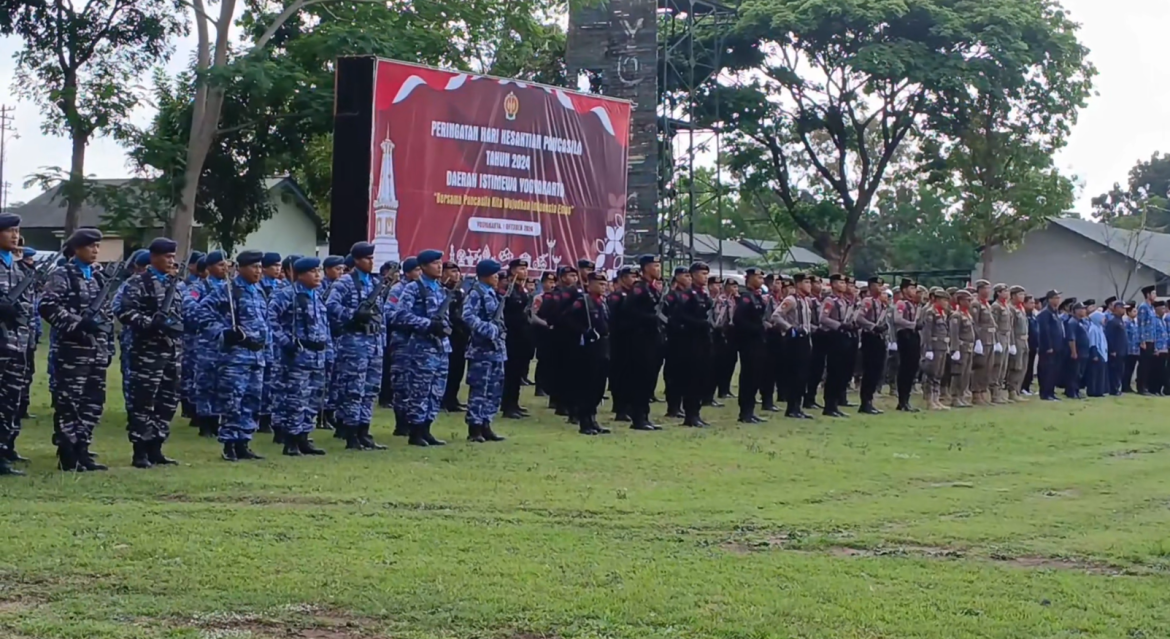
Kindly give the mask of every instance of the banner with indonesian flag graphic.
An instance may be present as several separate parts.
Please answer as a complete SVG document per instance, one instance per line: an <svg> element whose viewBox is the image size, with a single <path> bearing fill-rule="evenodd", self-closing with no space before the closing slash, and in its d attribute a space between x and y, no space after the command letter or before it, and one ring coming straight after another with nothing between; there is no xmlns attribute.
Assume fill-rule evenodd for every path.
<svg viewBox="0 0 1170 639"><path fill-rule="evenodd" d="M376 261L401 260L431 247L467 271L483 258L493 258L504 264L515 258L525 258L534 270L551 270L584 258L597 262L597 269L612 272L621 265L624 248L629 123L631 106L628 102L546 86L435 69L380 59L376 66L371 185L372 191L369 236L377 247Z"/></svg>

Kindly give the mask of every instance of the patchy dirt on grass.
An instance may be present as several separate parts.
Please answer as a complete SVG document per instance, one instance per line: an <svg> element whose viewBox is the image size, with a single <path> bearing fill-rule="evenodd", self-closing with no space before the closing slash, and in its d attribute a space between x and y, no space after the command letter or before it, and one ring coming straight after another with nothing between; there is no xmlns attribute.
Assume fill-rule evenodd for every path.
<svg viewBox="0 0 1170 639"><path fill-rule="evenodd" d="M1170 443L1162 442L1158 442L1139 448L1134 448L1107 452L1104 456L1108 457L1128 459L1136 458L1142 455L1155 454L1165 450L1170 449Z"/></svg>
<svg viewBox="0 0 1170 639"><path fill-rule="evenodd" d="M352 616L342 612L305 605L284 607L285 612L297 613L293 619L280 619L254 614L218 613L202 614L175 625L199 628L201 639L230 639L234 638L263 639L371 639L385 635L377 631L373 621Z"/></svg>

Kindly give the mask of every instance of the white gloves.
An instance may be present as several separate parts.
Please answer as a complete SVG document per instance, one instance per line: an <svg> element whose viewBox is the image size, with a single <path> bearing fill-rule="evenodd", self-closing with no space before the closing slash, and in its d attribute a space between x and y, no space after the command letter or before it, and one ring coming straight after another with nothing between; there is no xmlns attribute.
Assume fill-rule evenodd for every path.
<svg viewBox="0 0 1170 639"><path fill-rule="evenodd" d="M994 352L997 353L1002 353L1003 351L1003 347L1000 343L996 342L994 346Z"/></svg>
<svg viewBox="0 0 1170 639"><path fill-rule="evenodd" d="M928 361L933 361L934 359L934 352L932 351L927 351L925 354L925 359Z"/></svg>
<svg viewBox="0 0 1170 639"><path fill-rule="evenodd" d="M895 342L892 342L888 343L888 351L892 352L896 352L898 350L897 343Z"/></svg>
<svg viewBox="0 0 1170 639"><path fill-rule="evenodd" d="M952 361L958 362L961 358L961 353L958 351L954 351L956 352L953 352L951 357ZM978 347L978 342L977 345Z"/></svg>
<svg viewBox="0 0 1170 639"><path fill-rule="evenodd" d="M1013 344L1014 345L1009 345L1009 350L1008 348L1009 355L1013 356L1017 354L1017 347Z"/></svg>
<svg viewBox="0 0 1170 639"><path fill-rule="evenodd" d="M974 347L974 353L977 355L984 355L984 349L981 340L976 340Z"/></svg>

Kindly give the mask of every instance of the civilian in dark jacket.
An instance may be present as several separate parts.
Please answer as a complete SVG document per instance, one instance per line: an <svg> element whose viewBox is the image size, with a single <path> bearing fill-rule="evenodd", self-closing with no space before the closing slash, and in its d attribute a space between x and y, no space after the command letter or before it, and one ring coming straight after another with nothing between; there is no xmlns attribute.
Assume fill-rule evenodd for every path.
<svg viewBox="0 0 1170 639"><path fill-rule="evenodd" d="M1085 307L1078 303L1069 307L1070 311L1065 318L1065 332L1069 350L1068 359L1065 369L1065 394L1067 398L1078 399L1084 398L1081 392L1081 383L1091 359L1091 346L1089 336L1081 321L1085 316Z"/></svg>
<svg viewBox="0 0 1170 639"><path fill-rule="evenodd" d="M1064 325L1059 316L1060 294L1056 291L1049 291L1045 298L1047 305L1036 317L1037 325L1039 363L1038 372L1040 379L1040 396L1042 400L1059 401L1054 392L1067 348Z"/></svg>
<svg viewBox="0 0 1170 639"><path fill-rule="evenodd" d="M1109 310L1111 314L1105 324L1105 332L1108 348L1108 393L1116 396L1121 394L1127 362L1128 337L1125 324L1123 319L1126 313L1125 304L1120 301L1114 301Z"/></svg>

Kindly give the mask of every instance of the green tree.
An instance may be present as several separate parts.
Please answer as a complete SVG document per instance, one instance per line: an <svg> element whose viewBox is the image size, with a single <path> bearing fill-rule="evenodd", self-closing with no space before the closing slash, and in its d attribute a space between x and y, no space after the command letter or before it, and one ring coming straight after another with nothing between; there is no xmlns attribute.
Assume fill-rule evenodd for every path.
<svg viewBox="0 0 1170 639"><path fill-rule="evenodd" d="M68 0L28 0L20 3L6 2L0 5L0 29L18 35L25 45L16 55L15 89L20 96L36 102L44 116L42 128L46 134L68 136L71 141L71 159L62 191L66 204L65 233L70 233L78 227L80 208L86 199L85 151L94 135L121 134L130 113L140 102L138 78L152 66L166 59L172 51L172 38L187 31L179 0L89 0L78 8Z"/></svg>
<svg viewBox="0 0 1170 639"><path fill-rule="evenodd" d="M1125 186L1115 183L1111 190L1092 199L1093 215L1098 221L1112 224L1121 228L1143 228L1163 232L1170 230L1170 154L1154 153L1149 160L1139 161L1130 170L1128 180Z"/></svg>

